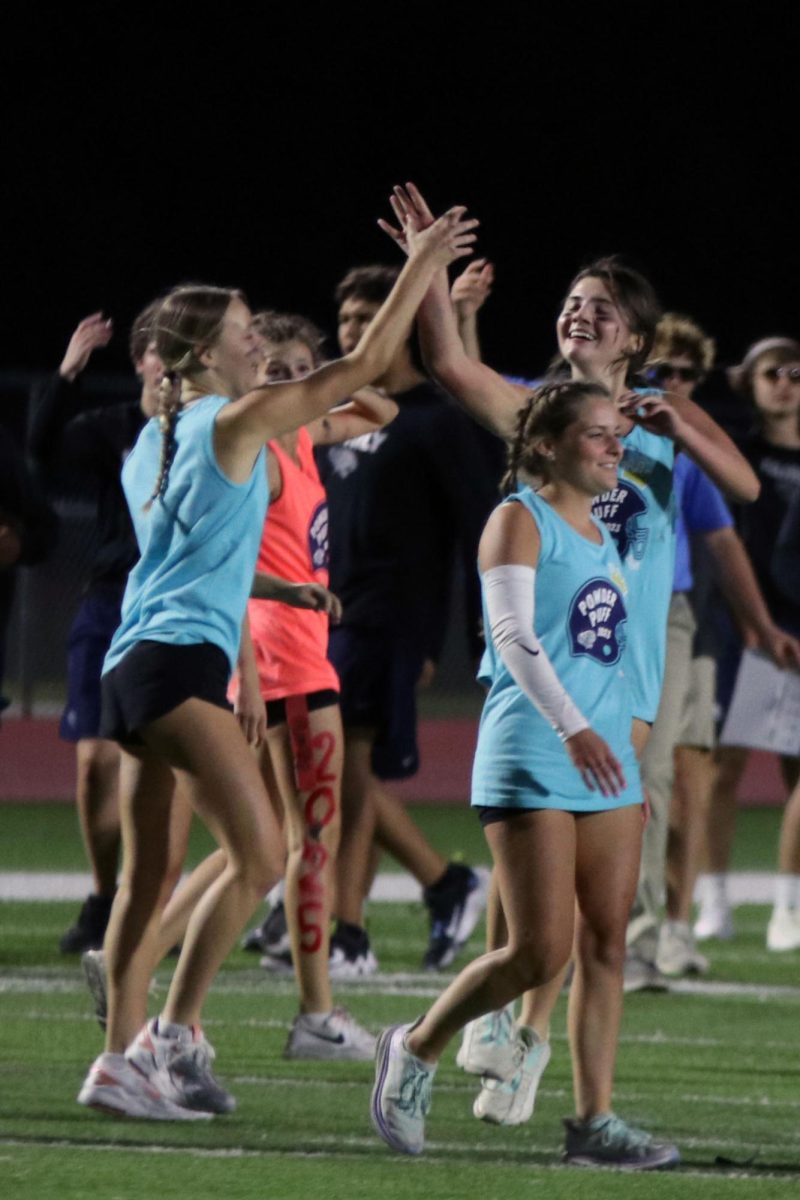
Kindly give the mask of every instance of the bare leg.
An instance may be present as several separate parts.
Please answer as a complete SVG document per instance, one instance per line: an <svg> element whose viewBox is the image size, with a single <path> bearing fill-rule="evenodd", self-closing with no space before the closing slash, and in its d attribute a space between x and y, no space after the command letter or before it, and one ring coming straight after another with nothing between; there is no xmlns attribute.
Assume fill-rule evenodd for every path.
<svg viewBox="0 0 800 1200"><path fill-rule="evenodd" d="M159 929L162 910L176 881L169 874L169 829L174 788L174 774L161 760L146 751L137 752L135 756L124 751L121 756L120 799L123 840L123 860L119 886L112 909L104 945L108 985L108 1013L105 1050L122 1054L146 1021L148 984L158 958Z"/></svg>
<svg viewBox="0 0 800 1200"><path fill-rule="evenodd" d="M376 816L373 798L371 761L373 734L363 730L346 730L345 735L345 751L342 778L342 803L341 834L336 873L336 916L347 923L359 926L363 925L363 905L368 886L370 854L374 838Z"/></svg>
<svg viewBox="0 0 800 1200"><path fill-rule="evenodd" d="M779 838L778 859L778 869L780 873L788 875L800 875L800 782L797 778L800 774L800 761L794 758L782 758L781 763L782 771L789 794L784 810Z"/></svg>
<svg viewBox="0 0 800 1200"><path fill-rule="evenodd" d="M625 958L625 931L638 876L642 830L641 810L636 805L601 813L581 815L577 820L576 885L580 915L576 936L576 968L569 1001L569 1027L577 1117L583 1120L610 1111L618 1035L623 1003L623 970Z"/></svg>
<svg viewBox="0 0 800 1200"><path fill-rule="evenodd" d="M671 920L689 923L691 917L694 890L704 848L713 775L712 755L709 750L687 746L678 746L676 750L676 764L675 783L670 819L667 865L667 915Z"/></svg>
<svg viewBox="0 0 800 1200"><path fill-rule="evenodd" d="M559 974L536 992L526 993L523 999L519 1023L530 1026L543 1038L548 1038L551 1017L567 977L568 963ZM632 723L631 740L637 759L640 759L649 739L651 726L646 722L635 718ZM640 823L641 814L638 809Z"/></svg>
<svg viewBox="0 0 800 1200"><path fill-rule="evenodd" d="M573 932L575 861L575 820L572 814L554 810L536 810L485 827L497 872L498 884L509 931L509 942L504 948L485 954L466 967L434 1004L418 1026L406 1036L408 1049L424 1061L435 1062L452 1036L474 1018L500 1008L533 985L546 982L564 965L569 955Z"/></svg>
<svg viewBox="0 0 800 1200"><path fill-rule="evenodd" d="M707 868L710 874L725 874L728 870L735 827L737 791L748 757L748 750L734 747L721 747L714 754L715 769L709 809L709 816L706 834Z"/></svg>
<svg viewBox="0 0 800 1200"><path fill-rule="evenodd" d="M190 918L183 946L163 1012L165 1022L187 1025L198 1024L205 995L216 973L261 897L281 874L280 838L275 817L266 795L257 765L232 714L200 700L190 699L143 730L148 750L170 764L188 791L192 805L225 853L226 865L216 881L203 893Z"/></svg>
<svg viewBox="0 0 800 1200"><path fill-rule="evenodd" d="M288 848L285 907L302 1012L325 1013L332 1011L333 1003L328 973L329 935L334 869L339 838L340 788L342 772L343 740L340 712L337 704L308 713L316 777L314 787L298 787L288 725L283 724L267 732L267 747L285 813Z"/></svg>
<svg viewBox="0 0 800 1200"><path fill-rule="evenodd" d="M76 797L82 837L93 877L94 894L112 897L117 885L121 840L120 817L118 798L120 751L116 743L101 738L83 738L76 743L77 784Z"/></svg>
<svg viewBox="0 0 800 1200"><path fill-rule="evenodd" d="M376 812L376 838L380 845L404 866L424 889L440 880L447 868L447 862L428 842L407 812L401 801L387 793L373 775L371 788Z"/></svg>

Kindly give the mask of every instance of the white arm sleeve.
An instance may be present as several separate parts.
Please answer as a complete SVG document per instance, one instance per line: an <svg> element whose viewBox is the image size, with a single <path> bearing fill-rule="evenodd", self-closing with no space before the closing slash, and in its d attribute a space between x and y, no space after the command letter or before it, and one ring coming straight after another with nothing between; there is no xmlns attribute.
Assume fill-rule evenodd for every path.
<svg viewBox="0 0 800 1200"><path fill-rule="evenodd" d="M589 723L578 709L560 682L552 665L534 633L534 609L535 569L529 566L508 564L492 568L483 574L483 586L493 643L513 679L552 726L562 741L589 727Z"/></svg>

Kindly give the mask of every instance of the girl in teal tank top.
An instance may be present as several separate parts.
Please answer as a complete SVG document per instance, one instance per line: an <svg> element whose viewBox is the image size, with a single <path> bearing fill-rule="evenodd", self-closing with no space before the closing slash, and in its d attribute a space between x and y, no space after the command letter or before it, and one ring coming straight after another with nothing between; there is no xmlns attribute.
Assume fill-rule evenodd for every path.
<svg viewBox="0 0 800 1200"><path fill-rule="evenodd" d="M201 1008L212 980L260 900L283 872L282 839L255 760L235 715L222 705L253 575L266 502L264 447L268 441L314 420L387 370L435 273L470 250L472 223L456 208L434 224L412 254L388 298L353 352L299 380L255 386L260 349L241 293L196 285L173 290L155 312L151 334L168 373L159 425L145 428L125 477L142 556L126 595L123 621L104 673L104 719L122 745L120 783L124 866L105 941L108 1012L105 1049L90 1070L77 1099L85 1105L118 1114L155 1119L194 1119L231 1111L236 1102L210 1074L211 1051L200 1030ZM191 878L175 904L164 910L182 865L191 808L207 823L220 848ZM173 928L192 909L176 970L160 1017L146 1024L148 989L153 966L174 940ZM253 741L265 732L264 706L247 720ZM176 777L180 776L182 800L175 800ZM252 653L243 669L255 671Z"/></svg>
<svg viewBox="0 0 800 1200"><path fill-rule="evenodd" d="M396 1148L420 1151L424 1125L422 1106L413 1122L408 1119L409 1074L420 1075L419 1092L428 1087L438 1058L455 1032L483 1013L501 1009L529 988L549 981L561 971L572 950L577 908L577 973L588 999L573 1016L573 1029L609 1093L621 1011L625 929L638 875L642 827L640 783L631 743L631 708L625 685L625 586L612 540L591 514L594 495L614 487L622 454L620 415L599 384L567 382L540 387L520 414L510 472L546 480L538 495L525 488L495 510L483 534L479 556L490 648L485 665L490 684L476 758L473 803L478 804L495 865L507 928L507 944L470 964L415 1026L385 1033L379 1043L372 1119L383 1138ZM488 1087L490 1108L480 1095L474 1113L500 1122L514 1108L515 1070L538 1077L550 1056L546 1042L531 1029L519 1041L519 1064L508 1067L507 1079ZM678 1160L677 1148L640 1135L665 1166ZM575 1131L580 1130L586 1115L580 1080L577 1086Z"/></svg>

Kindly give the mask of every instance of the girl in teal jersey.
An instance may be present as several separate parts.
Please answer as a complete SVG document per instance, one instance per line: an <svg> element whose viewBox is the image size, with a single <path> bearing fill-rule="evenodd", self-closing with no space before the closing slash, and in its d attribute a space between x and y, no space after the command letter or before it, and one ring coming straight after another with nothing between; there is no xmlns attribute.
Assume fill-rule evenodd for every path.
<svg viewBox="0 0 800 1200"><path fill-rule="evenodd" d="M637 880L641 838L641 785L630 740L631 706L625 676L626 588L613 539L591 512L594 495L614 487L622 453L619 414L602 385L565 382L539 388L520 412L509 475L545 480L538 493L525 485L493 512L482 538L479 555L487 631L487 654L482 668L489 687L476 752L472 802L478 807L493 857L507 923L507 944L470 964L417 1024L386 1030L379 1041L372 1115L376 1129L393 1148L416 1154L423 1148L424 1122L435 1065L450 1038L478 1015L503 1007L529 987L551 980L569 959L577 909L580 983L583 1001L570 1030L576 1047L576 1120L567 1122L567 1156L579 1162L605 1140L621 1151L615 1160L633 1167L671 1166L679 1160L677 1149L625 1124L610 1113L611 1080L621 1011L626 922ZM518 1066L527 1075L542 1072L550 1052L545 1041L523 1039ZM597 1110L592 1101L600 1077L609 1102Z"/></svg>
<svg viewBox="0 0 800 1200"><path fill-rule="evenodd" d="M634 374L647 360L659 313L656 297L647 281L612 258L580 271L569 287L556 324L561 360L573 379L602 383L620 414L624 454L619 483L598 493L596 510L617 540L629 590L628 639L631 651L627 677L634 704L632 739L640 754L656 711L661 683L667 608L671 591L674 539L672 517L672 465L676 443L731 497L747 503L758 494L758 479L730 439L695 403L682 397L635 393L631 387ZM463 352L449 303L446 273L441 272L420 308L419 329L425 360L435 378L480 421L505 438L513 437L517 412L529 393ZM510 1012L489 1015L468 1027L458 1060L465 1069L480 1074L493 1064L491 1049L496 1044L500 1063L526 1031L547 1042L550 1016L562 985L563 971L549 984L526 994L519 1027L515 1031ZM503 1086L505 1093L483 1087L475 1112L486 1119L510 1123L526 1120L532 1112L536 1081L530 1073L523 1080L517 1072ZM433 218L417 188L397 188L391 200L401 228L380 224L405 249ZM589 1082L583 1104L587 1112L603 1112L610 1102L610 1060L581 1064L582 1044L573 1043L574 1070ZM489 909L488 946L503 946L507 934L496 891ZM591 1002L591 994L578 980L571 994L571 1026L575 1006Z"/></svg>
<svg viewBox="0 0 800 1200"><path fill-rule="evenodd" d="M93 1065L78 1098L81 1103L122 1115L181 1120L231 1110L235 1103L210 1073L211 1052L199 1029L202 1004L214 976L257 903L281 873L280 839L257 766L225 697L252 580L266 505L264 443L316 418L386 370L435 271L468 252L474 223L454 208L432 227L356 350L301 380L254 386L259 351L247 305L239 292L203 287L176 288L164 301L152 322L159 353L170 376L160 421L147 424L125 467L124 483L142 556L126 588L121 625L109 651L104 677L104 733L122 744L120 791L124 862L106 940L109 992L106 1050ZM227 866L196 905L161 1017L145 1026L147 990L157 954L160 916L175 881L170 848L172 797L178 781L226 854Z"/></svg>

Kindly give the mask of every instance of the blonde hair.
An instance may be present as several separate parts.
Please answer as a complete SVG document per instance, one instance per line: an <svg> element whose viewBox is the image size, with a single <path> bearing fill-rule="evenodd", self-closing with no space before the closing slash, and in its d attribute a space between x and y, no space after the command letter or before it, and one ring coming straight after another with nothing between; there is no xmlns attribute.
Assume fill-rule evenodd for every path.
<svg viewBox="0 0 800 1200"><path fill-rule="evenodd" d="M189 284L174 288L160 303L152 315L149 330L157 352L165 367L165 375L159 389L159 406L157 416L162 435L159 473L152 494L143 507L148 512L155 500L164 498L176 449L175 430L181 409L180 384L182 377L192 377L205 369L197 354L199 348L213 345L220 335L223 319L232 300L245 298L238 290L203 285Z"/></svg>
<svg viewBox="0 0 800 1200"><path fill-rule="evenodd" d="M716 345L713 339L706 335L697 323L686 315L667 311L661 318L656 328L654 341L650 355L650 363L667 360L673 355L684 355L689 358L704 372L710 370L716 356Z"/></svg>

